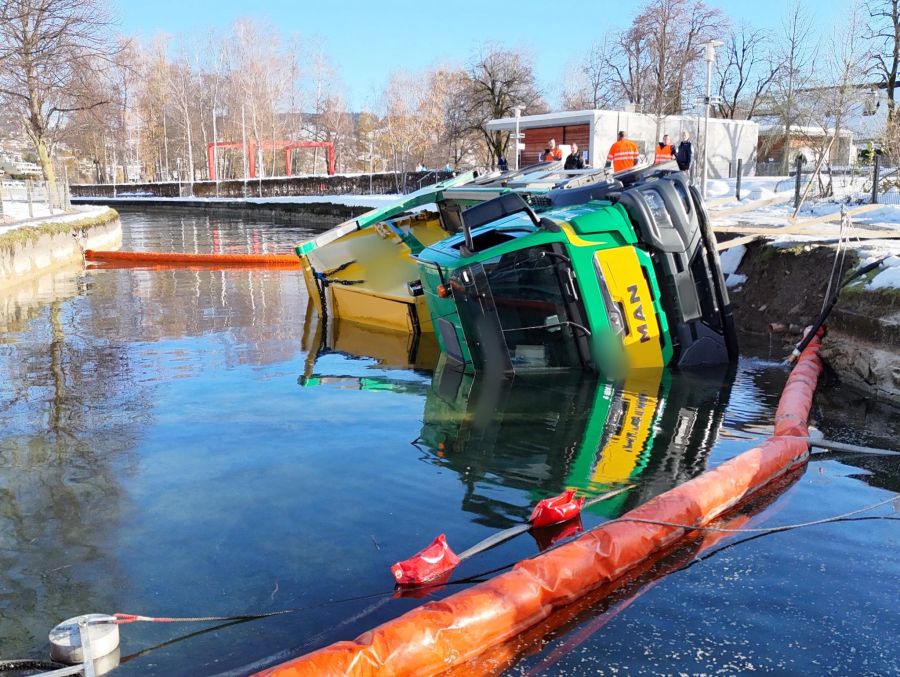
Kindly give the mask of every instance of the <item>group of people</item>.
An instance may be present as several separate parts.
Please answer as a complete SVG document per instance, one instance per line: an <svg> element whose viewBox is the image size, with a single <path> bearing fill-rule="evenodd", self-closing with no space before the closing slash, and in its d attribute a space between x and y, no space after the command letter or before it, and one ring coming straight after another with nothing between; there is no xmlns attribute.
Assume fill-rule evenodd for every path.
<svg viewBox="0 0 900 677"><path fill-rule="evenodd" d="M693 151L689 133L682 130L681 141L676 148L670 143L668 134L664 135L655 148L654 164L659 164L664 162L675 161L682 172L690 169L693 158ZM614 173L635 167L641 154L637 144L627 138L624 131L619 131L616 142L611 146L607 158L607 162L611 163ZM576 169L585 169L585 162L576 143L571 143L570 148L570 154L566 157L564 166L565 170ZM540 156L542 162L563 161L563 153L556 143L555 139L551 138L547 147ZM505 158L501 158L501 162L505 162Z"/></svg>
<svg viewBox="0 0 900 677"><path fill-rule="evenodd" d="M664 135L655 148L654 164L675 161L681 171L689 171L693 158L693 151L689 133L682 130L681 141L675 149L670 142L668 133ZM620 172L635 166L640 154L637 144L626 138L624 131L619 131L617 140L611 147L606 160L612 164L614 173Z"/></svg>
<svg viewBox="0 0 900 677"><path fill-rule="evenodd" d="M570 152L565 161L564 168L568 170L571 169L585 169L585 163L577 144L573 142L570 146ZM542 162L562 161L563 157L562 150L558 147L554 138L551 138L548 143L548 147L543 152L540 158Z"/></svg>

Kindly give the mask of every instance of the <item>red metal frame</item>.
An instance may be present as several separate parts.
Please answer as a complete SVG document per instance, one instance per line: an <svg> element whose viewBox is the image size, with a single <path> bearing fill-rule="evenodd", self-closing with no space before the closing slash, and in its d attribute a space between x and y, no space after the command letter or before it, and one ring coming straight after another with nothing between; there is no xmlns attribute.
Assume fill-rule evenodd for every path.
<svg viewBox="0 0 900 677"><path fill-rule="evenodd" d="M280 140L275 142L267 141L262 142L261 147L267 150L280 150L284 151L285 171L287 176L292 176L292 154L293 150L304 148L325 148L327 152L327 175L335 175L335 163L334 146L332 142L316 141L296 141ZM248 159L248 168L249 178L256 178L256 156L257 144L252 140L247 143L246 149L241 142L233 141L221 141L208 143L207 152L208 158L208 174L210 180L216 180L215 148L236 148L241 149L245 152Z"/></svg>

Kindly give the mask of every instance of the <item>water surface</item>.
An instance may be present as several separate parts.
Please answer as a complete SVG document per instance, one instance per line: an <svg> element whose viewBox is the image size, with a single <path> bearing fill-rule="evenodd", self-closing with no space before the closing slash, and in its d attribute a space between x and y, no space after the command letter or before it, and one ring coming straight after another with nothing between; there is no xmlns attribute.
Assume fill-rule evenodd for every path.
<svg viewBox="0 0 900 677"><path fill-rule="evenodd" d="M307 315L305 291L299 271L109 270L56 272L4 298L0 307L0 649L3 657L46 656L46 632L63 618L91 611L173 616L228 615L301 608L290 615L226 627L143 653L139 652L206 626L134 625L122 627L122 674L182 675L242 673L358 633L422 603L419 598L395 598L388 567L444 533L456 551L526 518L535 501L573 486L595 494L628 482L637 488L584 514L581 528L590 528L746 449L767 433L786 373L767 355L744 358L733 373L673 374L612 384L588 377L484 382L435 367L435 346L345 325L324 332ZM605 601L584 607L550 637L530 643L519 660L497 664L513 674L811 672L882 674L896 671L900 625L898 522L867 520L819 526L746 540L727 538L702 551L695 543L658 565L654 572ZM803 522L862 507L900 492L898 459L825 455L750 509L750 526ZM157 251L285 251L308 234L303 228L235 218L124 211L124 248ZM896 415L832 385L819 392L816 415L830 437L889 445L898 440ZM510 564L566 534L553 532L519 538L463 564L437 598L460 588L454 581Z"/></svg>

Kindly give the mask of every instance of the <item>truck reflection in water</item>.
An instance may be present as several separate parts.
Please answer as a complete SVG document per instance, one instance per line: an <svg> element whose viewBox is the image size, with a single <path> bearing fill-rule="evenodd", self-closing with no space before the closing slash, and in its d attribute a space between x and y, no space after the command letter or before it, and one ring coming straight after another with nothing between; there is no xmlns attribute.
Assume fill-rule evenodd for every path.
<svg viewBox="0 0 900 677"><path fill-rule="evenodd" d="M389 331L380 332L353 323L333 321L327 326L308 314L303 346L308 354L304 373L298 380L301 385L403 393L425 397L422 430L415 443L429 461L456 471L466 488L461 508L475 515L475 522L501 529L526 521L535 502L571 487L593 496L628 483L636 487L610 500L591 506L587 511L600 517L611 518L703 472L722 425L734 378L734 367L682 371L674 376L667 370L635 370L621 382L609 382L581 372L501 378L463 373L439 357L434 341ZM432 381L397 378L365 368L358 373L332 374L318 362L330 353L373 360L380 368L425 371L438 362Z"/></svg>
<svg viewBox="0 0 900 677"><path fill-rule="evenodd" d="M518 377L507 380L483 379L440 365L426 400L423 428L418 444L435 462L457 472L466 489L462 507L487 526L501 528L525 521L534 502L574 486L592 496L625 484L635 484L635 489L587 509L600 517L614 517L656 495L701 473L706 468L708 454L715 444L728 403L734 373L732 369L680 373L674 380L668 371L636 371L619 384L579 375L568 377Z"/></svg>

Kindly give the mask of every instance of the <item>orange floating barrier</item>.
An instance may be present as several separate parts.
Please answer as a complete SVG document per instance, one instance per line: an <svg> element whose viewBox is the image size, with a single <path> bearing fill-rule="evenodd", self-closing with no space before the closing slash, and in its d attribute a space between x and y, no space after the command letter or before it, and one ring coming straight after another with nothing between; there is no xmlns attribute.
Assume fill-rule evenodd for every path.
<svg viewBox="0 0 900 677"><path fill-rule="evenodd" d="M626 514L552 550L517 564L511 571L440 600L427 603L350 641L341 641L256 674L261 676L298 677L309 675L431 675L454 669L547 619L552 612L639 569L645 562L695 533L695 529L666 525L659 522L704 526L778 478L804 463L809 455L806 422L822 367L818 354L819 336L807 346L789 377L777 410L775 435L758 446L653 499Z"/></svg>
<svg viewBox="0 0 900 677"><path fill-rule="evenodd" d="M180 264L186 266L226 266L293 268L300 268L300 259L294 254L234 254L212 253L205 254L162 252L114 251L98 251L87 249L84 253L86 260L100 262L116 262L153 265L158 264Z"/></svg>

